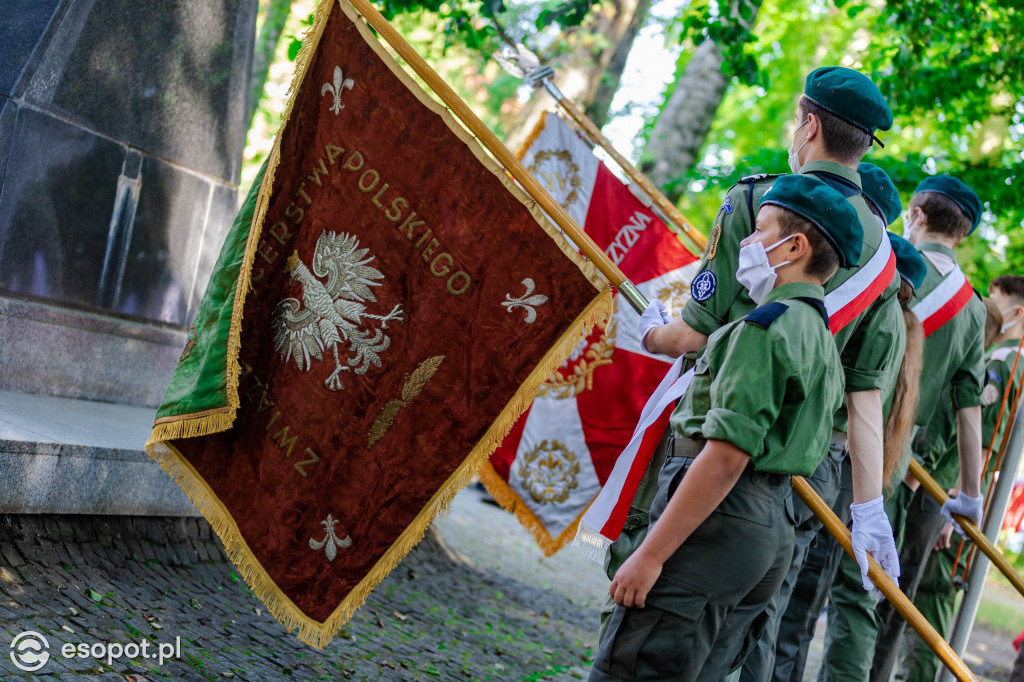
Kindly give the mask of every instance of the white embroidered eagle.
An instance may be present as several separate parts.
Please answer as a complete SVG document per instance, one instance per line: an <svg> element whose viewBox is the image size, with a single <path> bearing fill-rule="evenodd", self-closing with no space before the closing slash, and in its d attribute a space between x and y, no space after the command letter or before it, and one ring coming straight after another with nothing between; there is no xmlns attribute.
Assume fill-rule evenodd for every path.
<svg viewBox="0 0 1024 682"><path fill-rule="evenodd" d="M384 275L376 269L367 265L374 259L366 248L360 248L357 236L324 231L318 239L312 261L312 273L294 252L287 262L291 277L302 285L301 303L297 298L285 298L274 308L271 321L275 332L275 350L279 350L283 362L293 357L300 371L308 371L311 365L310 356L323 361L323 352L330 349L337 365L324 383L327 388L334 391L343 389L339 373L351 370L356 374L365 374L371 365L381 367L380 354L390 346L390 338L383 333L389 321L404 322L404 314L400 303L384 316L367 313L364 301L377 302L370 287L380 285ZM337 347L345 341L352 355L343 368ZM360 329L365 319L380 320L380 327L371 331ZM327 277L326 285L319 279Z"/></svg>

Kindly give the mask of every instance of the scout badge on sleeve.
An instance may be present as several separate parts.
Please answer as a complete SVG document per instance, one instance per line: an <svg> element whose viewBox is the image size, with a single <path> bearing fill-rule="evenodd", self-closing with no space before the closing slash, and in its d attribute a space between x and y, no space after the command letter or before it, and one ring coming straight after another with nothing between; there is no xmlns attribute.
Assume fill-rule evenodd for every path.
<svg viewBox="0 0 1024 682"><path fill-rule="evenodd" d="M574 538L578 520L609 477L617 458L626 446L647 397L657 386L671 360L642 351L637 333L638 314L617 296L614 315L601 321L539 389L533 403L481 471L481 479L495 499L512 512L534 536L545 555L551 555ZM585 142L557 116L545 114L519 153L520 159L570 215L640 289L648 299L661 299L675 317L685 302L698 260L654 213L648 208L595 156Z"/></svg>
<svg viewBox="0 0 1024 682"><path fill-rule="evenodd" d="M147 450L183 488L218 533L245 580L277 619L308 643L323 648L374 587L420 539L431 520L469 480L528 407L538 386L551 376L588 331L611 313L611 291L527 196L455 121L398 66L347 2L323 0L298 59L292 97L270 159L229 233L190 336L157 417Z"/></svg>

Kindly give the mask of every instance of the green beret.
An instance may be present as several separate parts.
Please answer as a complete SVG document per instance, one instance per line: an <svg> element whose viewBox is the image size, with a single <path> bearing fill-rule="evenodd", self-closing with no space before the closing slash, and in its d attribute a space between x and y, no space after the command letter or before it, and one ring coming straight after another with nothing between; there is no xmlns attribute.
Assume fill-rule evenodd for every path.
<svg viewBox="0 0 1024 682"><path fill-rule="evenodd" d="M853 267L859 262L863 243L863 227L855 210L844 196L813 175L781 175L760 199L760 205L775 205L794 212L808 220L821 231L838 253L840 264L844 267Z"/></svg>
<svg viewBox="0 0 1024 682"><path fill-rule="evenodd" d="M974 191L962 181L954 177L946 175L926 177L917 187L914 193L933 192L941 194L952 200L965 214L971 222L971 229L969 234L973 232L979 224L984 209L981 201Z"/></svg>
<svg viewBox="0 0 1024 682"><path fill-rule="evenodd" d="M886 173L876 165L866 162L861 162L857 168L861 178L862 193L878 210L885 220L887 225L891 225L900 215L902 211L902 203L895 185Z"/></svg>
<svg viewBox="0 0 1024 682"><path fill-rule="evenodd" d="M903 237L887 232L892 247L896 257L896 265L901 278L908 281L916 290L924 280L927 270L925 262L915 247Z"/></svg>
<svg viewBox="0 0 1024 682"><path fill-rule="evenodd" d="M842 67L822 67L811 72L806 78L804 95L833 115L869 134L880 146L885 147L874 134L876 129L889 130L893 123L893 115L880 91L870 79L857 71Z"/></svg>

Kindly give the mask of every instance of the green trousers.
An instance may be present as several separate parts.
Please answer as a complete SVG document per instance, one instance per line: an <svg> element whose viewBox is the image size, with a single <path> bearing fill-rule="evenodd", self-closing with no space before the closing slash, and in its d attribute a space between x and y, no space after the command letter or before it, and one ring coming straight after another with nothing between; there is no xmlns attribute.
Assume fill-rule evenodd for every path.
<svg viewBox="0 0 1024 682"><path fill-rule="evenodd" d="M915 605L921 613L943 638L949 639L958 592L951 579L956 552L960 544L960 537L954 533L950 548L932 553L928 560L924 575L918 588ZM912 630L903 638L910 641L903 646L907 655L898 669L897 678L909 682L933 682L942 663L934 651ZM961 557L962 565L967 554L968 544Z"/></svg>
<svg viewBox="0 0 1024 682"><path fill-rule="evenodd" d="M794 514L789 476L759 473L748 468L720 505L688 538L665 564L642 609L615 606L590 674L591 682L620 681L686 681L719 682L741 662L759 637L767 621L764 608L784 578L792 552ZM702 444L689 440L668 457L659 477L659 490L651 508L651 522L655 522L681 481Z"/></svg>
<svg viewBox="0 0 1024 682"><path fill-rule="evenodd" d="M864 591L857 563L844 552L839 562L838 571L828 590L829 605L823 662L818 679L857 682L869 680L879 627L881 623L875 593ZM886 497L885 510L896 536L897 547L902 543L902 532L905 527L908 510L915 495L906 485L899 483L891 494Z"/></svg>

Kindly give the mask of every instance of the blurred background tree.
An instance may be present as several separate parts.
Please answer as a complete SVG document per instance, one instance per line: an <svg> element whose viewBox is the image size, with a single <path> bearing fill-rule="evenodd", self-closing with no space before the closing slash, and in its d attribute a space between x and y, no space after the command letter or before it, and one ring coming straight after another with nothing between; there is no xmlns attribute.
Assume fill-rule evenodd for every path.
<svg viewBox="0 0 1024 682"><path fill-rule="evenodd" d="M980 230L961 246L961 262L975 286L982 290L993 277L1009 272L1024 273L1024 198L1019 188L1024 164L1024 19L1019 0L868 0L506 0L383 0L377 6L493 129L516 148L552 100L501 71L490 57L503 44L523 43L556 69L556 83L659 185L697 227L707 234L724 193L741 176L758 172L785 172L796 104L807 73L818 66L837 64L861 70L879 85L895 114L894 129L881 135L886 148L873 148L868 159L889 171L907 202L916 184L928 174L949 173L961 177L977 191L987 208ZM254 104L244 178L250 178L269 150L284 107L293 59L316 6L314 0L261 0L254 67Z"/></svg>

